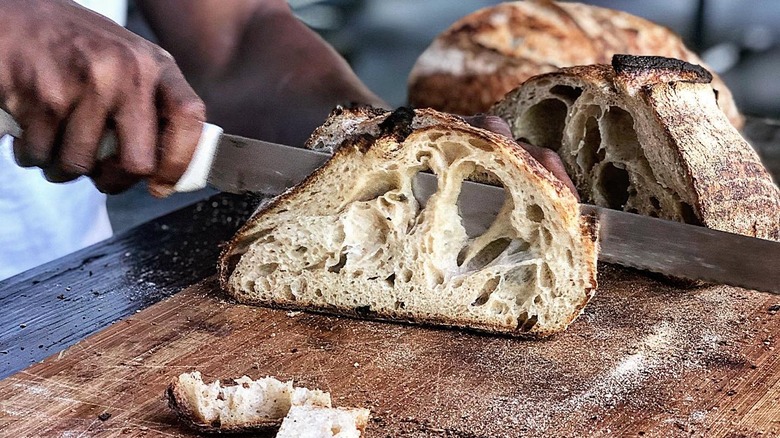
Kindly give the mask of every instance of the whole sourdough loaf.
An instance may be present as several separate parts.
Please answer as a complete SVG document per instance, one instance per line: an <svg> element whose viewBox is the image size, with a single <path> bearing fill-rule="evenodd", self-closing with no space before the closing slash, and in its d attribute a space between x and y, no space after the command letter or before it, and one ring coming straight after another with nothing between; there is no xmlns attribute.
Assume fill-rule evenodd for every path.
<svg viewBox="0 0 780 438"><path fill-rule="evenodd" d="M398 110L392 114L368 109L338 111L309 141L312 147L334 151L331 159L308 179L261 208L236 235L221 257L221 279L224 289L240 302L312 310L370 318L404 320L520 335L543 336L562 330L577 316L594 292L596 267L595 227L590 218L581 217L576 199L565 186L509 138L465 124L461 119L432 111ZM487 228L474 232L459 214L459 198L464 179L482 175L503 183L505 203ZM418 190L417 179L427 170L436 175L436 188L430 197Z"/></svg>
<svg viewBox="0 0 780 438"><path fill-rule="evenodd" d="M685 47L680 38L668 29L624 12L572 2L555 2L544 0L527 0L504 3L477 11L459 20L439 35L417 60L409 76L409 103L416 107L430 107L438 110L467 115L485 111L508 92L532 76L553 71L560 67L609 63L613 54L654 55L675 58L701 65L702 60ZM712 86L718 91L718 103L734 126L741 129L743 120L726 85L715 75Z"/></svg>
<svg viewBox="0 0 780 438"><path fill-rule="evenodd" d="M780 193L754 151L718 108L708 72L699 66L668 58L615 55L611 65L598 65L564 68L557 72L536 76L508 94L489 111L507 120L515 138L556 150L578 188L583 200L603 206L652 216L698 224L725 231L777 240L780 236Z"/></svg>

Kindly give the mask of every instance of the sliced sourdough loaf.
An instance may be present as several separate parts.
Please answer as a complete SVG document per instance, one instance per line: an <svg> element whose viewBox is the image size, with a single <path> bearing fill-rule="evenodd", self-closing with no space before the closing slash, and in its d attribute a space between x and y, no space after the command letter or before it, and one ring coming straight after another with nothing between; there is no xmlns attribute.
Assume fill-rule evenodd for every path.
<svg viewBox="0 0 780 438"><path fill-rule="evenodd" d="M467 115L485 111L505 94L532 76L553 71L560 67L608 63L613 54L654 55L675 58L702 65L701 59L685 47L681 39L666 28L624 12L572 2L555 2L547 0L527 0L503 3L477 11L459 20L439 35L417 60L409 76L409 103L416 107L430 107L438 110ZM742 128L743 120L726 85L715 75L712 86L717 90L720 107L736 127Z"/></svg>
<svg viewBox="0 0 780 438"><path fill-rule="evenodd" d="M340 110L313 136L309 146L334 151L331 159L308 179L261 208L236 235L222 255L220 269L223 288L240 302L319 311L378 319L402 320L519 335L543 336L562 330L578 315L595 290L596 259L595 226L592 219L580 216L577 201L569 190L519 146L506 137L468 125L458 118L430 110L415 112L403 108L389 114L362 110ZM500 181L505 189L503 207L487 229L470 235L457 205L464 180L474 176ZM417 191L415 182L420 172L431 171L437 178L436 191L428 198Z"/></svg>
<svg viewBox="0 0 780 438"><path fill-rule="evenodd" d="M780 236L780 193L754 151L718 108L708 72L699 66L669 58L616 55L611 64L573 67L534 77L509 93L489 111L507 120L515 137L557 151L578 188L583 201L603 206L652 216L698 224L725 231L777 240Z"/></svg>
<svg viewBox="0 0 780 438"><path fill-rule="evenodd" d="M364 432L370 416L370 410L359 408L329 408L314 406L293 406L283 421L276 438L360 438Z"/></svg>
<svg viewBox="0 0 780 438"><path fill-rule="evenodd" d="M203 381L199 371L185 373L173 379L166 392L169 406L186 425L202 432L245 432L277 429L292 407L314 406L324 408L331 408L331 399L329 394L322 391L293 386L291 381L283 382L271 377L253 380L245 376L225 384L217 380L209 384Z"/></svg>

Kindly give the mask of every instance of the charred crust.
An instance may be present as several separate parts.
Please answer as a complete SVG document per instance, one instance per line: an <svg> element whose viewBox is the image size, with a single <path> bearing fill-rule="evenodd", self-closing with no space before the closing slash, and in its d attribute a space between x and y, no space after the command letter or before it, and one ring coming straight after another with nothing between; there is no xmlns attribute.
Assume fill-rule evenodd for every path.
<svg viewBox="0 0 780 438"><path fill-rule="evenodd" d="M693 64L677 59L658 56L637 56L625 54L617 54L613 56L611 64L615 72L619 75L632 75L656 71L668 71L683 75L686 82L703 83L711 83L713 77L711 73L699 65Z"/></svg>
<svg viewBox="0 0 780 438"><path fill-rule="evenodd" d="M413 131L412 125L415 115L415 113L413 109L406 107L400 107L388 115L379 125L381 136L393 136L399 143L404 141Z"/></svg>

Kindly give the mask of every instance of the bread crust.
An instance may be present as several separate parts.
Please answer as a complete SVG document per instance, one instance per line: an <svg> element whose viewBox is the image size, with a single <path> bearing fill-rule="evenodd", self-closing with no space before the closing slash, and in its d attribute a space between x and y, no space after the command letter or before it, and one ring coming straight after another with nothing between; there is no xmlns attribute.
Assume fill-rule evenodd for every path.
<svg viewBox="0 0 780 438"><path fill-rule="evenodd" d="M780 239L780 192L755 152L717 107L708 72L701 67L678 60L656 57L615 56L611 65L598 65L564 68L557 72L536 76L511 92L491 109L492 113L507 120L516 136L522 135L518 124L519 116L536 102L550 97L545 91L556 85L581 88L584 95L593 96L603 106L615 105L629 111L634 118L635 129L644 129L643 149L660 148L674 155L674 159L657 164L684 181L684 187L679 187L680 196L689 197L697 218L688 221L724 231L775 240ZM575 118L573 102L569 107L569 119Z"/></svg>
<svg viewBox="0 0 780 438"><path fill-rule="evenodd" d="M666 28L624 12L578 3L541 0L527 0L503 3L479 10L457 21L437 37L418 59L409 76L409 104L415 107L429 107L443 111L467 115L486 111L505 94L532 76L554 71L560 67L608 63L614 54L655 55L680 59L695 64L703 64L702 60L687 48L678 36ZM725 83L715 74L712 86L717 90L719 105L734 126L741 130L744 122Z"/></svg>
<svg viewBox="0 0 780 438"><path fill-rule="evenodd" d="M398 321L427 325L454 327L488 333L499 333L531 338L544 337L563 330L576 318L595 292L597 285L596 277L597 225L594 218L580 216L576 202L569 189L521 147L511 140L501 135L471 126L458 117L440 113L429 109L415 110L402 109L381 115L361 109L350 109L338 108L331 116L331 120L313 135L308 144L315 144L326 149L334 149L333 155L324 165L309 176L300 184L277 197L257 211L226 246L221 256L218 268L221 286L227 293L242 303L342 315L362 319ZM265 215L271 215L283 207L287 199L297 196L307 185L316 185L332 164L359 152L364 153L383 144L385 139L400 140L399 136L424 135L429 132L459 132L490 143L495 147L497 156L501 156L547 189L549 198L562 200L566 207L556 203L556 208L568 227L573 226L581 231L581 246L584 253L591 255L592 264L586 267L588 276L583 298L569 318L558 326L542 329L537 326L528 332L522 332L519 327L514 330L507 330L506 326L471 322L467 324L447 318L410 316L409 313L367 311L358 307L329 305L315 308L290 300L275 299L271 300L255 299L234 288L229 280L239 260L254 240L257 225L263 221ZM338 135L338 127L347 124L354 127L352 114L364 124L359 128L351 130L349 135ZM381 154L392 154L392 151L381 150ZM334 141L341 142L338 146L328 143Z"/></svg>

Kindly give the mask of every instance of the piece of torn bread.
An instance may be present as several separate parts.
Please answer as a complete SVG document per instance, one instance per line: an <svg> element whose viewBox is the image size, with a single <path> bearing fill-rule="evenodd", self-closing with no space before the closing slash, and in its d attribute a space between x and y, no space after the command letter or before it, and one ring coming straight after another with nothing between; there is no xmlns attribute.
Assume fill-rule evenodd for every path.
<svg viewBox="0 0 780 438"><path fill-rule="evenodd" d="M185 373L173 379L166 391L169 406L183 422L192 428L202 432L244 432L277 429L292 407L297 406L331 408L331 399L329 393L300 387L294 387L292 381L283 382L271 377L254 380L245 376L224 384L218 380L208 384L203 381L199 371Z"/></svg>
<svg viewBox="0 0 780 438"><path fill-rule="evenodd" d="M542 336L563 330L579 314L596 289L596 230L592 218L580 216L577 200L566 187L519 146L506 137L468 125L458 118L430 110L414 112L403 108L393 113L367 115L362 109L363 120L353 124L351 134L338 134L340 123L348 124L352 111L340 110L333 114L343 122L326 123L330 128L318 131L310 144L331 144L332 158L310 177L260 209L237 234L224 251L220 263L221 284L226 291L240 302L380 319L401 320L518 335ZM504 183L504 206L486 230L469 235L457 203L464 180L476 174ZM438 184L429 199L416 189L416 175L428 169L436 175Z"/></svg>
<svg viewBox="0 0 780 438"><path fill-rule="evenodd" d="M546 0L528 0L502 3L482 9L462 18L443 31L419 57L410 73L408 87L409 103L416 107L430 107L438 110L467 115L485 111L508 92L532 76L553 71L560 67L608 63L614 54L652 55L676 58L696 64L703 64L701 59L686 47L678 36L663 26L621 11L573 2L554 2ZM718 92L718 103L735 127L741 128L744 122L729 90L720 78L714 75L713 86Z"/></svg>
<svg viewBox="0 0 780 438"><path fill-rule="evenodd" d="M616 55L611 64L574 67L534 77L510 93L489 111L507 121L515 138L558 151L584 202L646 215L695 224L730 232L776 240L780 237L780 193L755 152L717 107L709 73L699 66L668 58Z"/></svg>
<svg viewBox="0 0 780 438"><path fill-rule="evenodd" d="M370 417L370 410L361 408L329 408L314 406L293 406L283 421L275 438L360 438L364 432Z"/></svg>

